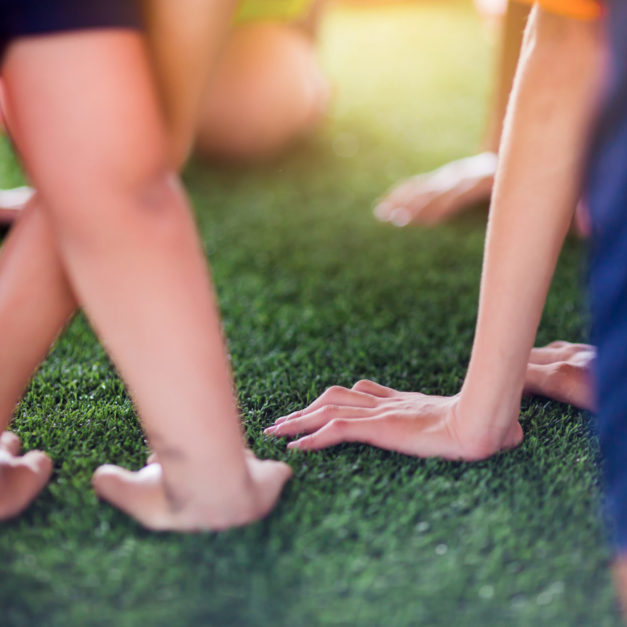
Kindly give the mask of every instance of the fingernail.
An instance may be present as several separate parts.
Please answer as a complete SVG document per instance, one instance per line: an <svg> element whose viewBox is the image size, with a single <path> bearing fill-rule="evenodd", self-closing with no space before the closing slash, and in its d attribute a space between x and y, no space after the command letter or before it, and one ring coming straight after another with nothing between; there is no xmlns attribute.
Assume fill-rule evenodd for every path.
<svg viewBox="0 0 627 627"><path fill-rule="evenodd" d="M274 433L277 429L277 427L275 426L270 426L264 430L264 434L270 434Z"/></svg>
<svg viewBox="0 0 627 627"><path fill-rule="evenodd" d="M373 212L375 217L381 221L387 221L388 217L387 215L388 211L388 204L384 202L377 204L374 208Z"/></svg>
<svg viewBox="0 0 627 627"><path fill-rule="evenodd" d="M288 442L287 448L290 449L296 449L300 448L299 441L294 441L289 443Z"/></svg>
<svg viewBox="0 0 627 627"><path fill-rule="evenodd" d="M409 224L411 217L409 212L403 207L399 207L392 212L391 216L391 220L394 225L398 227L403 227Z"/></svg>

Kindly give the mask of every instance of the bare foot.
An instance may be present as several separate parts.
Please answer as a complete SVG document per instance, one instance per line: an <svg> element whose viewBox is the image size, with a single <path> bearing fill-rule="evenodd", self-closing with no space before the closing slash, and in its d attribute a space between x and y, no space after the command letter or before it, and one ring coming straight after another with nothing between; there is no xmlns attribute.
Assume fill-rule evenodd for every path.
<svg viewBox="0 0 627 627"><path fill-rule="evenodd" d="M459 395L451 397L431 396L413 392L401 392L365 379L355 384L352 389L335 386L330 388L308 407L281 418L263 432L274 437L292 437L307 433L287 446L303 450L316 450L345 442L359 442L417 457L441 457L446 459L472 461L486 458L501 450L515 447L522 441L523 432L515 415L507 433L495 435L487 428L485 433L464 433L464 421L458 417Z"/></svg>
<svg viewBox="0 0 627 627"><path fill-rule="evenodd" d="M415 176L397 185L381 199L373 211L379 220L392 223L400 227L410 224L433 225L443 222L480 201L488 201L492 190L497 164L497 155L488 152L449 163L431 172Z"/></svg>
<svg viewBox="0 0 627 627"><path fill-rule="evenodd" d="M20 440L15 434L5 431L0 437L0 520L4 520L14 517L27 508L47 483L52 471L52 462L47 455L39 451L31 451L20 457Z"/></svg>
<svg viewBox="0 0 627 627"><path fill-rule="evenodd" d="M24 186L11 189L0 190L0 224L8 224L12 222L16 219L20 212L34 194L34 189Z"/></svg>
<svg viewBox="0 0 627 627"><path fill-rule="evenodd" d="M246 488L239 493L229 493L227 499L213 498L211 486L218 479L214 477L189 477L189 484L202 482L200 491L202 503L175 504L171 492L172 487L165 484L162 467L154 453L149 458L149 463L139 471L134 472L112 465L101 466L94 474L92 482L98 496L133 517L146 527L154 530L192 532L209 530L218 531L247 524L266 516L274 507L285 484L291 475L291 468L282 462L258 460L251 452L246 451L246 462L249 480Z"/></svg>
<svg viewBox="0 0 627 627"><path fill-rule="evenodd" d="M595 347L585 344L576 344L560 341L555 341L544 347L532 349L529 361L525 383L525 393L541 395L562 402L568 403L584 409L594 411L595 406L591 375L591 371L596 355Z"/></svg>

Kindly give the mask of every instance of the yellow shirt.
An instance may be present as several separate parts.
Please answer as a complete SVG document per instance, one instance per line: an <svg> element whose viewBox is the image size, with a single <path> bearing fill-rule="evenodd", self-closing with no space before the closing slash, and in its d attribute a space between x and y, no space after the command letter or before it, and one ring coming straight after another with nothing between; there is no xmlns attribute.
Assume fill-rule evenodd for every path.
<svg viewBox="0 0 627 627"><path fill-rule="evenodd" d="M243 0L240 4L239 8L236 14L236 21L240 22L242 21L266 19L290 21L294 21L305 17L312 3L312 0Z"/></svg>

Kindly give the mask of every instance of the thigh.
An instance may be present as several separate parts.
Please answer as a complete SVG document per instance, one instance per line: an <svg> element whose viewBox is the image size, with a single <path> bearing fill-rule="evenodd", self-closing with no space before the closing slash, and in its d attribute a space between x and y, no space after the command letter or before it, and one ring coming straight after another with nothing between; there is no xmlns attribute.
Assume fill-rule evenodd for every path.
<svg viewBox="0 0 627 627"><path fill-rule="evenodd" d="M54 210L60 201L68 204L85 203L90 190L130 186L150 172L165 169L168 158L166 134L154 87L145 43L139 33L125 29L102 29L23 38L12 42L4 61L5 102L11 122L13 137L31 180Z"/></svg>

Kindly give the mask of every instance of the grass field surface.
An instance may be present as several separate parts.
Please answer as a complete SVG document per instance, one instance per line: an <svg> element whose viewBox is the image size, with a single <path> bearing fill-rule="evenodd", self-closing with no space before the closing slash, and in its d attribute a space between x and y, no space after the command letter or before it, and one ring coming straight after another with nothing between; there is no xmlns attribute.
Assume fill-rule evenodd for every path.
<svg viewBox="0 0 627 627"><path fill-rule="evenodd" d="M137 469L144 461L147 447L123 386L83 317L75 320L34 379L12 425L28 448L41 447L53 456L55 469L51 484L22 518L2 525L0 536L0 625L290 625L443 625L618 626L599 510L597 451L587 416L573 408L539 398L524 400L522 422L526 439L519 449L476 464L414 459L357 445L345 445L314 454L287 453L284 442L263 437L261 431L278 417L311 401L328 386L369 378L402 389L447 394L458 391L469 356L475 319L486 212L483 206L437 230L395 229L373 221L371 203L395 180L477 150L484 122L494 53L469 2L430 1L376 9L335 9L325 22L321 56L337 88L330 119L315 138L274 163L248 169L212 168L192 163L185 176L219 293L249 444L259 456L286 459L295 472L278 507L268 519L243 530L188 536L149 533L95 497L89 485L93 469L106 461ZM584 255L577 241L565 246L537 341L585 339L581 284ZM18 184L20 175L5 143L0 154L0 185Z"/></svg>

